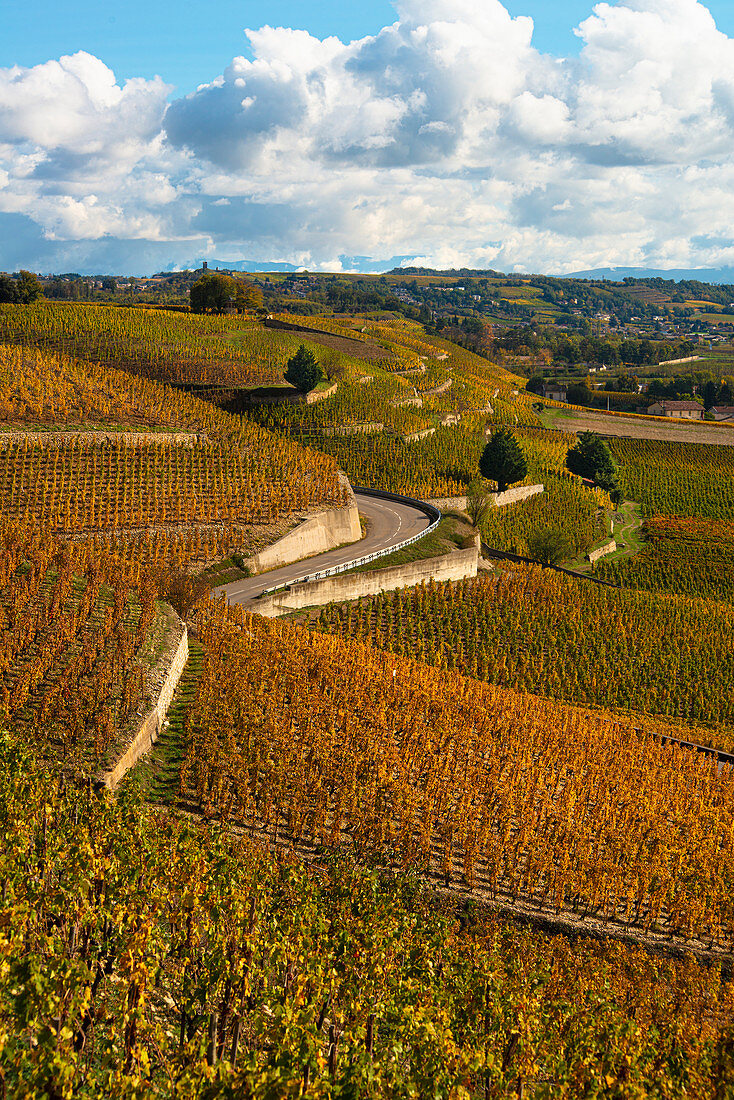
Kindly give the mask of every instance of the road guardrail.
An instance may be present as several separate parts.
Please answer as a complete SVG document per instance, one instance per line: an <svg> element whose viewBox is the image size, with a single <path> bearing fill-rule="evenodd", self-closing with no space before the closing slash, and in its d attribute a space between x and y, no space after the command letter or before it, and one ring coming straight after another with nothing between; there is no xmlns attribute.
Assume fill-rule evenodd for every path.
<svg viewBox="0 0 734 1100"><path fill-rule="evenodd" d="M360 487L354 487L354 493L392 501L413 507L427 515L431 522L425 530L399 543L351 561L306 575L263 591L258 598L288 589L298 584L320 580L352 570L404 549L431 534L438 526L442 517L441 512L433 505L404 496L381 490L376 490Z"/></svg>

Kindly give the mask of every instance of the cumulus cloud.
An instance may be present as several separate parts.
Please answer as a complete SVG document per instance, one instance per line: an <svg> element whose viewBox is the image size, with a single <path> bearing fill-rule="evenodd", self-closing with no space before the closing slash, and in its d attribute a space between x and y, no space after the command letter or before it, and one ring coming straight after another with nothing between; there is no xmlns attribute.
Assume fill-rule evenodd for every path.
<svg viewBox="0 0 734 1100"><path fill-rule="evenodd" d="M251 57L237 57L208 83L166 105L167 88L160 80L119 83L105 63L83 52L28 69L0 70L0 212L32 218L47 239L93 241L105 237L176 244L194 238L226 258L282 259L317 267L344 255L422 257L427 262L544 270L640 263L703 266L734 249L734 231L728 205L734 173L734 42L721 33L701 0L623 0L595 5L578 27L580 55L563 61L535 49L531 19L511 16L499 0L396 0L396 21L370 37L347 43L270 25L247 33Z"/></svg>

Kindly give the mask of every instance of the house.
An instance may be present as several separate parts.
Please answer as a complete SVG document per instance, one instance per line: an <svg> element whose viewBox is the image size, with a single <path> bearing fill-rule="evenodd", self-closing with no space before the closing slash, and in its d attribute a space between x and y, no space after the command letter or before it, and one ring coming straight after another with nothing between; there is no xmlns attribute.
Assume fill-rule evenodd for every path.
<svg viewBox="0 0 734 1100"><path fill-rule="evenodd" d="M544 384L544 395L547 399L563 403L567 402L567 387L559 384L549 383Z"/></svg>
<svg viewBox="0 0 734 1100"><path fill-rule="evenodd" d="M708 411L713 414L715 421L734 421L734 406L715 406Z"/></svg>
<svg viewBox="0 0 734 1100"><path fill-rule="evenodd" d="M649 415L698 420L702 420L704 416L704 409L699 403L692 400L662 400L649 406L647 410Z"/></svg>

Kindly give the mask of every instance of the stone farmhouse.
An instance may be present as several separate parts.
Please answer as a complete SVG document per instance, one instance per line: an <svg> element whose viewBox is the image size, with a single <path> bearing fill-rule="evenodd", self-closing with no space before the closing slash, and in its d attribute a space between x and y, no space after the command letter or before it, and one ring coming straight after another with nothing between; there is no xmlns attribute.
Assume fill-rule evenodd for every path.
<svg viewBox="0 0 734 1100"><path fill-rule="evenodd" d="M691 400L662 400L649 406L646 412L650 415L698 420L702 420L704 416L704 409L698 402Z"/></svg>
<svg viewBox="0 0 734 1100"><path fill-rule="evenodd" d="M713 414L713 416L716 421L734 421L734 406L714 406L708 411Z"/></svg>

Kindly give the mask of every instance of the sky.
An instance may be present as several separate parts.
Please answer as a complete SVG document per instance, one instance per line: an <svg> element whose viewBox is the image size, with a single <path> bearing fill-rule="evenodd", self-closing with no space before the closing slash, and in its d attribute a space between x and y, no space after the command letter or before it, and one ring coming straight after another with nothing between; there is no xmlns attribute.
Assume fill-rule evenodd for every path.
<svg viewBox="0 0 734 1100"><path fill-rule="evenodd" d="M4 0L0 48L0 270L149 272L208 259L288 262L315 270L377 269L394 262L561 273L597 267L714 268L734 265L734 5L731 0L503 0L374 0L370 4L328 0L181 0L129 1L113 8L92 0Z"/></svg>

